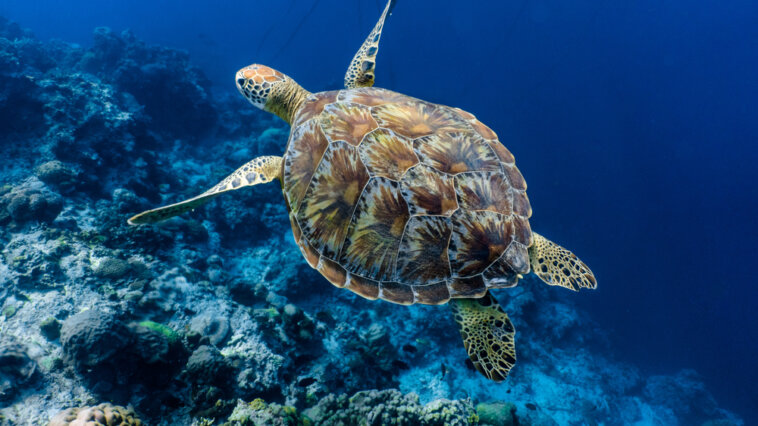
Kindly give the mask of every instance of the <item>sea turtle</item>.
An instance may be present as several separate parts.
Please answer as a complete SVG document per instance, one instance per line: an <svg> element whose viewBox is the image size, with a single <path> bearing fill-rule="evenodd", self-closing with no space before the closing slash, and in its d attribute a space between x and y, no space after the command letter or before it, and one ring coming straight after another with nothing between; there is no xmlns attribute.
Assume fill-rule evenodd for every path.
<svg viewBox="0 0 758 426"><path fill-rule="evenodd" d="M203 194L182 202L141 213L128 220L130 224L154 223L195 208L221 193L280 179L296 243L310 266L318 270L330 283L370 299L381 299L400 304L449 304L473 365L490 380L503 381L515 362L514 327L489 290L515 286L520 278L531 271L545 282L574 290L597 287L592 271L572 253L531 231L528 220L533 212L525 192L526 184L515 164L513 155L499 142L495 132L461 109L435 104L381 88L373 88L375 61L383 25L396 0L389 0L375 26L351 62L345 77L345 89L311 94L283 73L259 64L247 66L236 74L237 89L256 107L274 113L292 125L284 157L266 156L253 159Z"/></svg>

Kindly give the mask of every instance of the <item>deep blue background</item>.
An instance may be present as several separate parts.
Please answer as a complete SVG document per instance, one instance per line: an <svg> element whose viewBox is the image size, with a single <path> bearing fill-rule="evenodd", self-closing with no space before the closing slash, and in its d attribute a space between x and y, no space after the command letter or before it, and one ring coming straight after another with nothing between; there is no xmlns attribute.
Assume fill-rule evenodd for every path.
<svg viewBox="0 0 758 426"><path fill-rule="evenodd" d="M650 373L672 373L685 366L698 370L723 406L734 409L750 423L758 423L758 357L757 284L758 253L758 1L642 0L632 2L531 0L461 2L450 0L400 0L387 25L379 57L377 85L469 110L493 128L514 154L529 183L534 229L576 252L591 265L600 283L596 293L568 294L610 330L619 358L633 361ZM253 62L265 63L287 73L311 91L339 88L347 64L380 13L380 0L196 1L160 0L103 1L1 0L0 14L32 29L41 39L56 38L88 45L95 25L130 30L149 42L187 49L220 90L234 90L233 75L238 68Z"/></svg>

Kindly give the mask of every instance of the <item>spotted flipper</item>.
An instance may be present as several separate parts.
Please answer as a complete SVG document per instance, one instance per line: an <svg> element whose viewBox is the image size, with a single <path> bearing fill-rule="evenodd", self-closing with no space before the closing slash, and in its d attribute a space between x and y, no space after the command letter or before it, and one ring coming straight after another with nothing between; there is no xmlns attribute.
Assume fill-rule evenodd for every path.
<svg viewBox="0 0 758 426"><path fill-rule="evenodd" d="M385 8L380 18L372 31L368 36L352 60L345 76L345 87L349 89L359 87L370 87L374 85L374 73L376 57L378 50L381 34L386 16L391 13L397 0L388 0Z"/></svg>
<svg viewBox="0 0 758 426"><path fill-rule="evenodd" d="M509 318L492 295L488 292L484 297L476 299L451 299L450 304L454 318L457 323L467 352L476 369L489 379L499 382L505 379L516 361L515 344L514 338L515 330Z"/></svg>
<svg viewBox="0 0 758 426"><path fill-rule="evenodd" d="M191 210L207 202L218 195L228 191L239 189L243 187L265 183L281 178L282 158L275 156L262 156L250 161L210 189L202 194L187 200L140 213L129 219L128 223L132 225L152 223L156 223Z"/></svg>
<svg viewBox="0 0 758 426"><path fill-rule="evenodd" d="M595 289L597 285L596 279L589 267L570 251L550 241L538 234L533 232L533 243L529 250L530 264L533 271L541 280L550 285L558 285L576 291L582 288Z"/></svg>

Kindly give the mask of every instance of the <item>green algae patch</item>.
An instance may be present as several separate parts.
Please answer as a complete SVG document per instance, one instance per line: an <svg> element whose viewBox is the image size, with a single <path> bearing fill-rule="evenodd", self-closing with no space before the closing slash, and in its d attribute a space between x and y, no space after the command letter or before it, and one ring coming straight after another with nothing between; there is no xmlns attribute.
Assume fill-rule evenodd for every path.
<svg viewBox="0 0 758 426"><path fill-rule="evenodd" d="M279 425L298 426L310 426L314 423L307 417L298 413L296 408L291 406L285 406L275 403L266 403L262 398L258 398L248 403L240 401L224 425L235 425L246 426L275 424Z"/></svg>
<svg viewBox="0 0 758 426"><path fill-rule="evenodd" d="M147 320L149 321L143 321L138 323L138 325L152 330L160 333L164 335L167 339L170 344L174 344L180 342L180 337L178 333L171 328L163 324Z"/></svg>
<svg viewBox="0 0 758 426"><path fill-rule="evenodd" d="M500 401L491 401L477 404L476 409L480 426L481 425L500 426L508 426L517 424L515 415L516 411L516 407L513 403Z"/></svg>
<svg viewBox="0 0 758 426"><path fill-rule="evenodd" d="M9 305L2 309L2 315L7 319L13 317L16 313L18 308L14 305Z"/></svg>

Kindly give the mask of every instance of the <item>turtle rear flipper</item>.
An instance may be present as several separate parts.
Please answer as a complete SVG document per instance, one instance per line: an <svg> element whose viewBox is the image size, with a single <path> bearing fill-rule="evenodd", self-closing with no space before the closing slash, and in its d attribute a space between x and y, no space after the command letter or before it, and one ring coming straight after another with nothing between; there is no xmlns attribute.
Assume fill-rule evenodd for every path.
<svg viewBox="0 0 758 426"><path fill-rule="evenodd" d="M515 330L509 318L492 295L488 292L484 297L476 299L452 299L449 303L455 320L458 325L466 350L475 368L489 379L499 382L505 379L516 361L514 336Z"/></svg>
<svg viewBox="0 0 758 426"><path fill-rule="evenodd" d="M596 279L589 267L570 251L533 232L533 243L529 250L530 265L532 270L541 280L550 285L558 285L576 291L582 288L595 289L597 285Z"/></svg>
<svg viewBox="0 0 758 426"><path fill-rule="evenodd" d="M127 222L132 225L154 223L159 222L191 210L207 202L213 198L225 192L242 188L242 187L266 183L281 177L282 157L272 156L262 156L250 161L210 189L202 194L187 200L177 203L146 211L131 217Z"/></svg>
<svg viewBox="0 0 758 426"><path fill-rule="evenodd" d="M372 31L368 36L352 60L345 76L345 87L349 89L359 87L370 87L374 85L374 71L379 42L386 16L391 13L397 0L388 0L384 10L381 16Z"/></svg>

